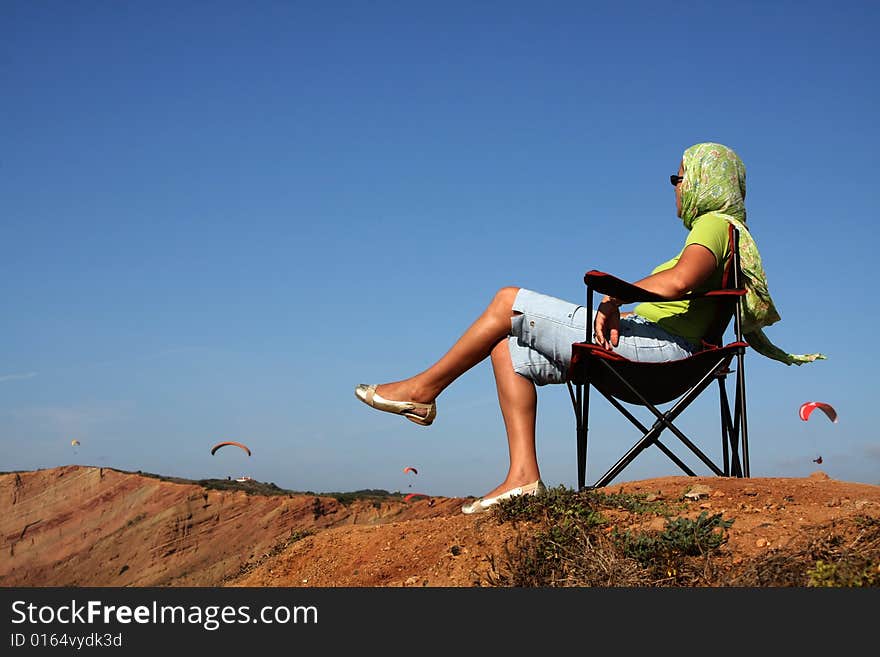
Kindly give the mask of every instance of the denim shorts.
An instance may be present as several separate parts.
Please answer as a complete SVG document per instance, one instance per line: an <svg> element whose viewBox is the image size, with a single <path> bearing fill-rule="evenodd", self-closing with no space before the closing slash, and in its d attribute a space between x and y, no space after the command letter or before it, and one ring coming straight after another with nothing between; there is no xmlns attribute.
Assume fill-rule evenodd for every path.
<svg viewBox="0 0 880 657"><path fill-rule="evenodd" d="M570 364L572 343L587 341L586 326L587 307L521 288L514 299L513 310L522 314L512 317L509 347L514 370L539 386L565 382ZM612 350L632 361L651 362L674 360L690 357L698 348L684 338L670 333L656 324L636 315L620 319L620 337L618 346Z"/></svg>

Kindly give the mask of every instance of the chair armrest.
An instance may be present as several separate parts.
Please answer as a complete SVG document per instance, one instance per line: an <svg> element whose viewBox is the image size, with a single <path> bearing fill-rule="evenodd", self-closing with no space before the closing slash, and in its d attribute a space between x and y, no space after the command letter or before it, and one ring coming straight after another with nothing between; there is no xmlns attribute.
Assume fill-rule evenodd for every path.
<svg viewBox="0 0 880 657"><path fill-rule="evenodd" d="M712 290L699 295L688 295L694 298L701 297L721 297L744 296L748 292L743 288L738 289L726 289Z"/></svg>
<svg viewBox="0 0 880 657"><path fill-rule="evenodd" d="M625 303L652 301L668 301L672 300L625 281L607 273L595 270L589 270L584 277L584 282L595 291L618 299ZM745 289L718 289L699 294L688 293L678 299L687 299L709 297L729 297L742 296L746 294Z"/></svg>
<svg viewBox="0 0 880 657"><path fill-rule="evenodd" d="M639 287L607 273L595 270L589 270L584 277L584 281L587 286L598 292L618 299L625 303L641 301L667 301L664 297Z"/></svg>

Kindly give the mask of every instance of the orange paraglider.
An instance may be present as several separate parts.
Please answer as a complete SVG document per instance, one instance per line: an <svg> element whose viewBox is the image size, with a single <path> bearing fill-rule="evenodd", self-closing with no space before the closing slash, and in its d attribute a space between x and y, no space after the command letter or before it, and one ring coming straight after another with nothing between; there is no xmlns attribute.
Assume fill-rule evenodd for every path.
<svg viewBox="0 0 880 657"><path fill-rule="evenodd" d="M837 423L838 416L834 408L829 403L814 401L810 401L801 405L799 409L799 416L803 421L807 421L814 410L817 408L821 409L833 423Z"/></svg>
<svg viewBox="0 0 880 657"><path fill-rule="evenodd" d="M213 446L211 450L211 454L214 455L217 450L225 446L236 446L242 449L251 457L251 450L245 445L239 442L233 441L225 441L217 444Z"/></svg>
<svg viewBox="0 0 880 657"><path fill-rule="evenodd" d="M415 467L409 466L408 466L403 469L403 473L411 472L416 475L418 475L418 471ZM412 487L412 484L409 484L408 487Z"/></svg>
<svg viewBox="0 0 880 657"><path fill-rule="evenodd" d="M414 497L429 497L428 495L420 493L410 493L404 497L404 501L407 502L411 501Z"/></svg>

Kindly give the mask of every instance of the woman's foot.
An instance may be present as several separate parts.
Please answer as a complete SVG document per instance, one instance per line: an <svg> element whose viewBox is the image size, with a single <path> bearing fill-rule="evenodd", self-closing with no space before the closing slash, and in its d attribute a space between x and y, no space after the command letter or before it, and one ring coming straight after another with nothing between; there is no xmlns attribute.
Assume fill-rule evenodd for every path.
<svg viewBox="0 0 880 657"><path fill-rule="evenodd" d="M523 485L510 486L503 484L495 489L489 494L470 503L462 506L462 513L467 514L479 513L487 511L493 506L505 499L522 495L541 495L547 492L546 487L540 478L537 480Z"/></svg>
<svg viewBox="0 0 880 657"><path fill-rule="evenodd" d="M376 385L376 393L388 400L408 400L417 403L429 404L434 402L434 397L428 396L424 391L410 383L409 380L395 382Z"/></svg>
<svg viewBox="0 0 880 657"><path fill-rule="evenodd" d="M355 388L355 396L366 404L378 410L401 415L415 423L425 426L431 425L436 416L436 403L432 400L420 401L403 397L404 401L400 401L401 398L389 397L384 396L395 394L394 389L400 386L390 385L360 384ZM378 391L381 387L384 394Z"/></svg>

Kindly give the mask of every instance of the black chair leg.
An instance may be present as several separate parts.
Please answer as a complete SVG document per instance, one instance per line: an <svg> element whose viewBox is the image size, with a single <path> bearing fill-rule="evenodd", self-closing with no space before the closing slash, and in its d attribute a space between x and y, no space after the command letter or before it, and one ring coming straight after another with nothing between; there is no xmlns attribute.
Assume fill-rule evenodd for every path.
<svg viewBox="0 0 880 657"><path fill-rule="evenodd" d="M720 398L720 410L722 430L722 445L725 461L725 476L743 477L743 473L739 451L740 419L738 402L732 417L726 387L723 377L719 380Z"/></svg>
<svg viewBox="0 0 880 657"><path fill-rule="evenodd" d="M725 383L729 363L722 358L686 393L667 412L661 412L627 381L607 362L603 360L602 365L633 393L655 416L655 422L649 430L618 400L600 389L604 397L642 432L642 437L607 471L592 486L586 487L586 477L590 379L588 375L583 383L574 385L569 381L568 386L576 417L578 473L578 489L605 487L626 468L636 457L650 445L655 445L688 476L697 476L691 469L659 440L659 436L666 429L672 433L717 476L748 476L746 453L740 463L740 436L745 451L746 431L744 416L744 381L738 368L737 389L734 412L732 417ZM678 416L710 385L713 378L718 379L719 385L722 443L722 469L692 442L674 423Z"/></svg>
<svg viewBox="0 0 880 657"><path fill-rule="evenodd" d="M721 431L722 447L722 459L724 476L730 476L730 471L731 457L729 453L729 426L728 419L725 415L726 399L725 375L721 374L718 377L720 404L720 415L719 413Z"/></svg>
<svg viewBox="0 0 880 657"><path fill-rule="evenodd" d="M568 387L575 414L576 422L577 450L577 474L579 491L585 489L586 471L589 412L589 383L572 385L569 381Z"/></svg>
<svg viewBox="0 0 880 657"><path fill-rule="evenodd" d="M741 446L742 446L742 476L747 478L750 477L748 436L748 428L746 408L746 390L744 364L744 350L737 355L737 398L739 413Z"/></svg>

